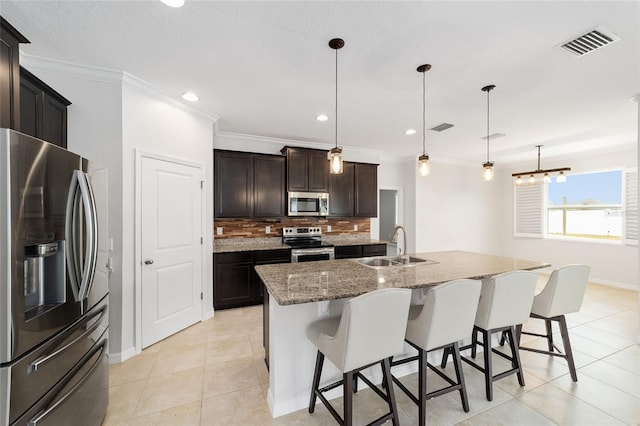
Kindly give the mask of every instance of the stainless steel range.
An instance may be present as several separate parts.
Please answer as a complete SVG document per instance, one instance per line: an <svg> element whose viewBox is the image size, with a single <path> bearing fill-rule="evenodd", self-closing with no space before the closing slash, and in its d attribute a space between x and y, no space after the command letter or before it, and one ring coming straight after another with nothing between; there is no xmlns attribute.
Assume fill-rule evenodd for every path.
<svg viewBox="0 0 640 426"><path fill-rule="evenodd" d="M322 232L320 227L284 227L282 239L283 243L292 247L291 256L291 263L324 260L330 260L334 259L334 248L333 244L323 242L322 237Z"/></svg>

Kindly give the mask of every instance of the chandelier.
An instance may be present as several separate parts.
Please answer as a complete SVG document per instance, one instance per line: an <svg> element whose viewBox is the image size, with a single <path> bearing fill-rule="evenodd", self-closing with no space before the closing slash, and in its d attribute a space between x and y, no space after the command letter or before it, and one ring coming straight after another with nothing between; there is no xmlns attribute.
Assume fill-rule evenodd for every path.
<svg viewBox="0 0 640 426"><path fill-rule="evenodd" d="M528 176L527 183L532 185L537 183L536 175L542 175L542 183L546 184L551 182L551 173L558 173L556 180L557 183L562 183L566 182L566 175L563 173L572 169L568 167L549 169L540 169L540 149L543 145L536 145L537 151L537 169L532 171L513 173L512 176L515 177L515 184L520 185L524 183L523 177Z"/></svg>

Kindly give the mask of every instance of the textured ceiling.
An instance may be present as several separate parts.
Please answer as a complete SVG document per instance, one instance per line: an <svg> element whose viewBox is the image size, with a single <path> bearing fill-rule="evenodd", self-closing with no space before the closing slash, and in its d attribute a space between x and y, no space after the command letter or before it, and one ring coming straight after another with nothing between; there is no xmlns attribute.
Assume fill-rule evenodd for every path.
<svg viewBox="0 0 640 426"><path fill-rule="evenodd" d="M470 2L232 2L187 0L184 8L172 9L157 1L1 1L0 13L32 42L21 49L25 54L68 62L125 71L178 96L189 89L199 94L198 107L220 116L220 131L334 144L334 51L326 45L331 38L340 37L347 43L339 53L338 143L348 149L358 147L383 150L387 157L415 156L421 151L422 76L414 70L419 64L430 63L434 67L427 74L427 128L448 121L456 126L442 133L427 131L426 148L432 158L480 164L486 157L486 94L479 89L488 83L498 86L491 93L491 132L507 134L491 143L491 159L500 162L535 159L535 145L544 144L543 156L563 156L580 151L615 149L637 143L637 108L627 99L640 92L640 1ZM578 59L556 46L600 25L620 36L622 40ZM314 117L324 111L331 120L319 123ZM403 134L408 127L419 130L413 137Z"/></svg>

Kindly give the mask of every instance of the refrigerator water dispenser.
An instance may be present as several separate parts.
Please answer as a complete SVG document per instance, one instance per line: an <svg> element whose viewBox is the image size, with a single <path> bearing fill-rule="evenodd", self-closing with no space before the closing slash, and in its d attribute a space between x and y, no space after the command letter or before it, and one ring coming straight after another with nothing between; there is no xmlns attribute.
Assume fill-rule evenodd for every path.
<svg viewBox="0 0 640 426"><path fill-rule="evenodd" d="M65 285L66 281L65 266L65 251L64 240L54 242L25 246L24 275L24 299L25 319L30 320L65 302Z"/></svg>

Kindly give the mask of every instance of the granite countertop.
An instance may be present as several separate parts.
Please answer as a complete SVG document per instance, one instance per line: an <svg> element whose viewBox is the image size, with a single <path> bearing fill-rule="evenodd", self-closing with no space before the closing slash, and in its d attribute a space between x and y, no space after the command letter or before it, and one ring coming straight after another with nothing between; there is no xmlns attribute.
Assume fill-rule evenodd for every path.
<svg viewBox="0 0 640 426"><path fill-rule="evenodd" d="M242 238L214 239L213 249L213 253L265 250L290 249L292 247L282 243L281 237L271 237L267 238ZM387 242L373 239L368 236L343 236L339 235L335 236L328 235L323 237L323 240L336 246L364 245L371 244L382 244Z"/></svg>
<svg viewBox="0 0 640 426"><path fill-rule="evenodd" d="M412 289L436 285L451 280L465 278L479 279L514 270L533 270L551 266L547 263L461 251L445 251L443 252L419 253L414 256L433 261L407 266L375 268L363 265L352 259L266 265L258 265L255 269L272 297L281 305L289 305L354 297L381 288L395 287Z"/></svg>
<svg viewBox="0 0 640 426"><path fill-rule="evenodd" d="M234 252L245 251L266 250L289 249L292 247L282 243L281 237L272 237L270 238L244 238L222 239L214 239L213 249L213 253Z"/></svg>

